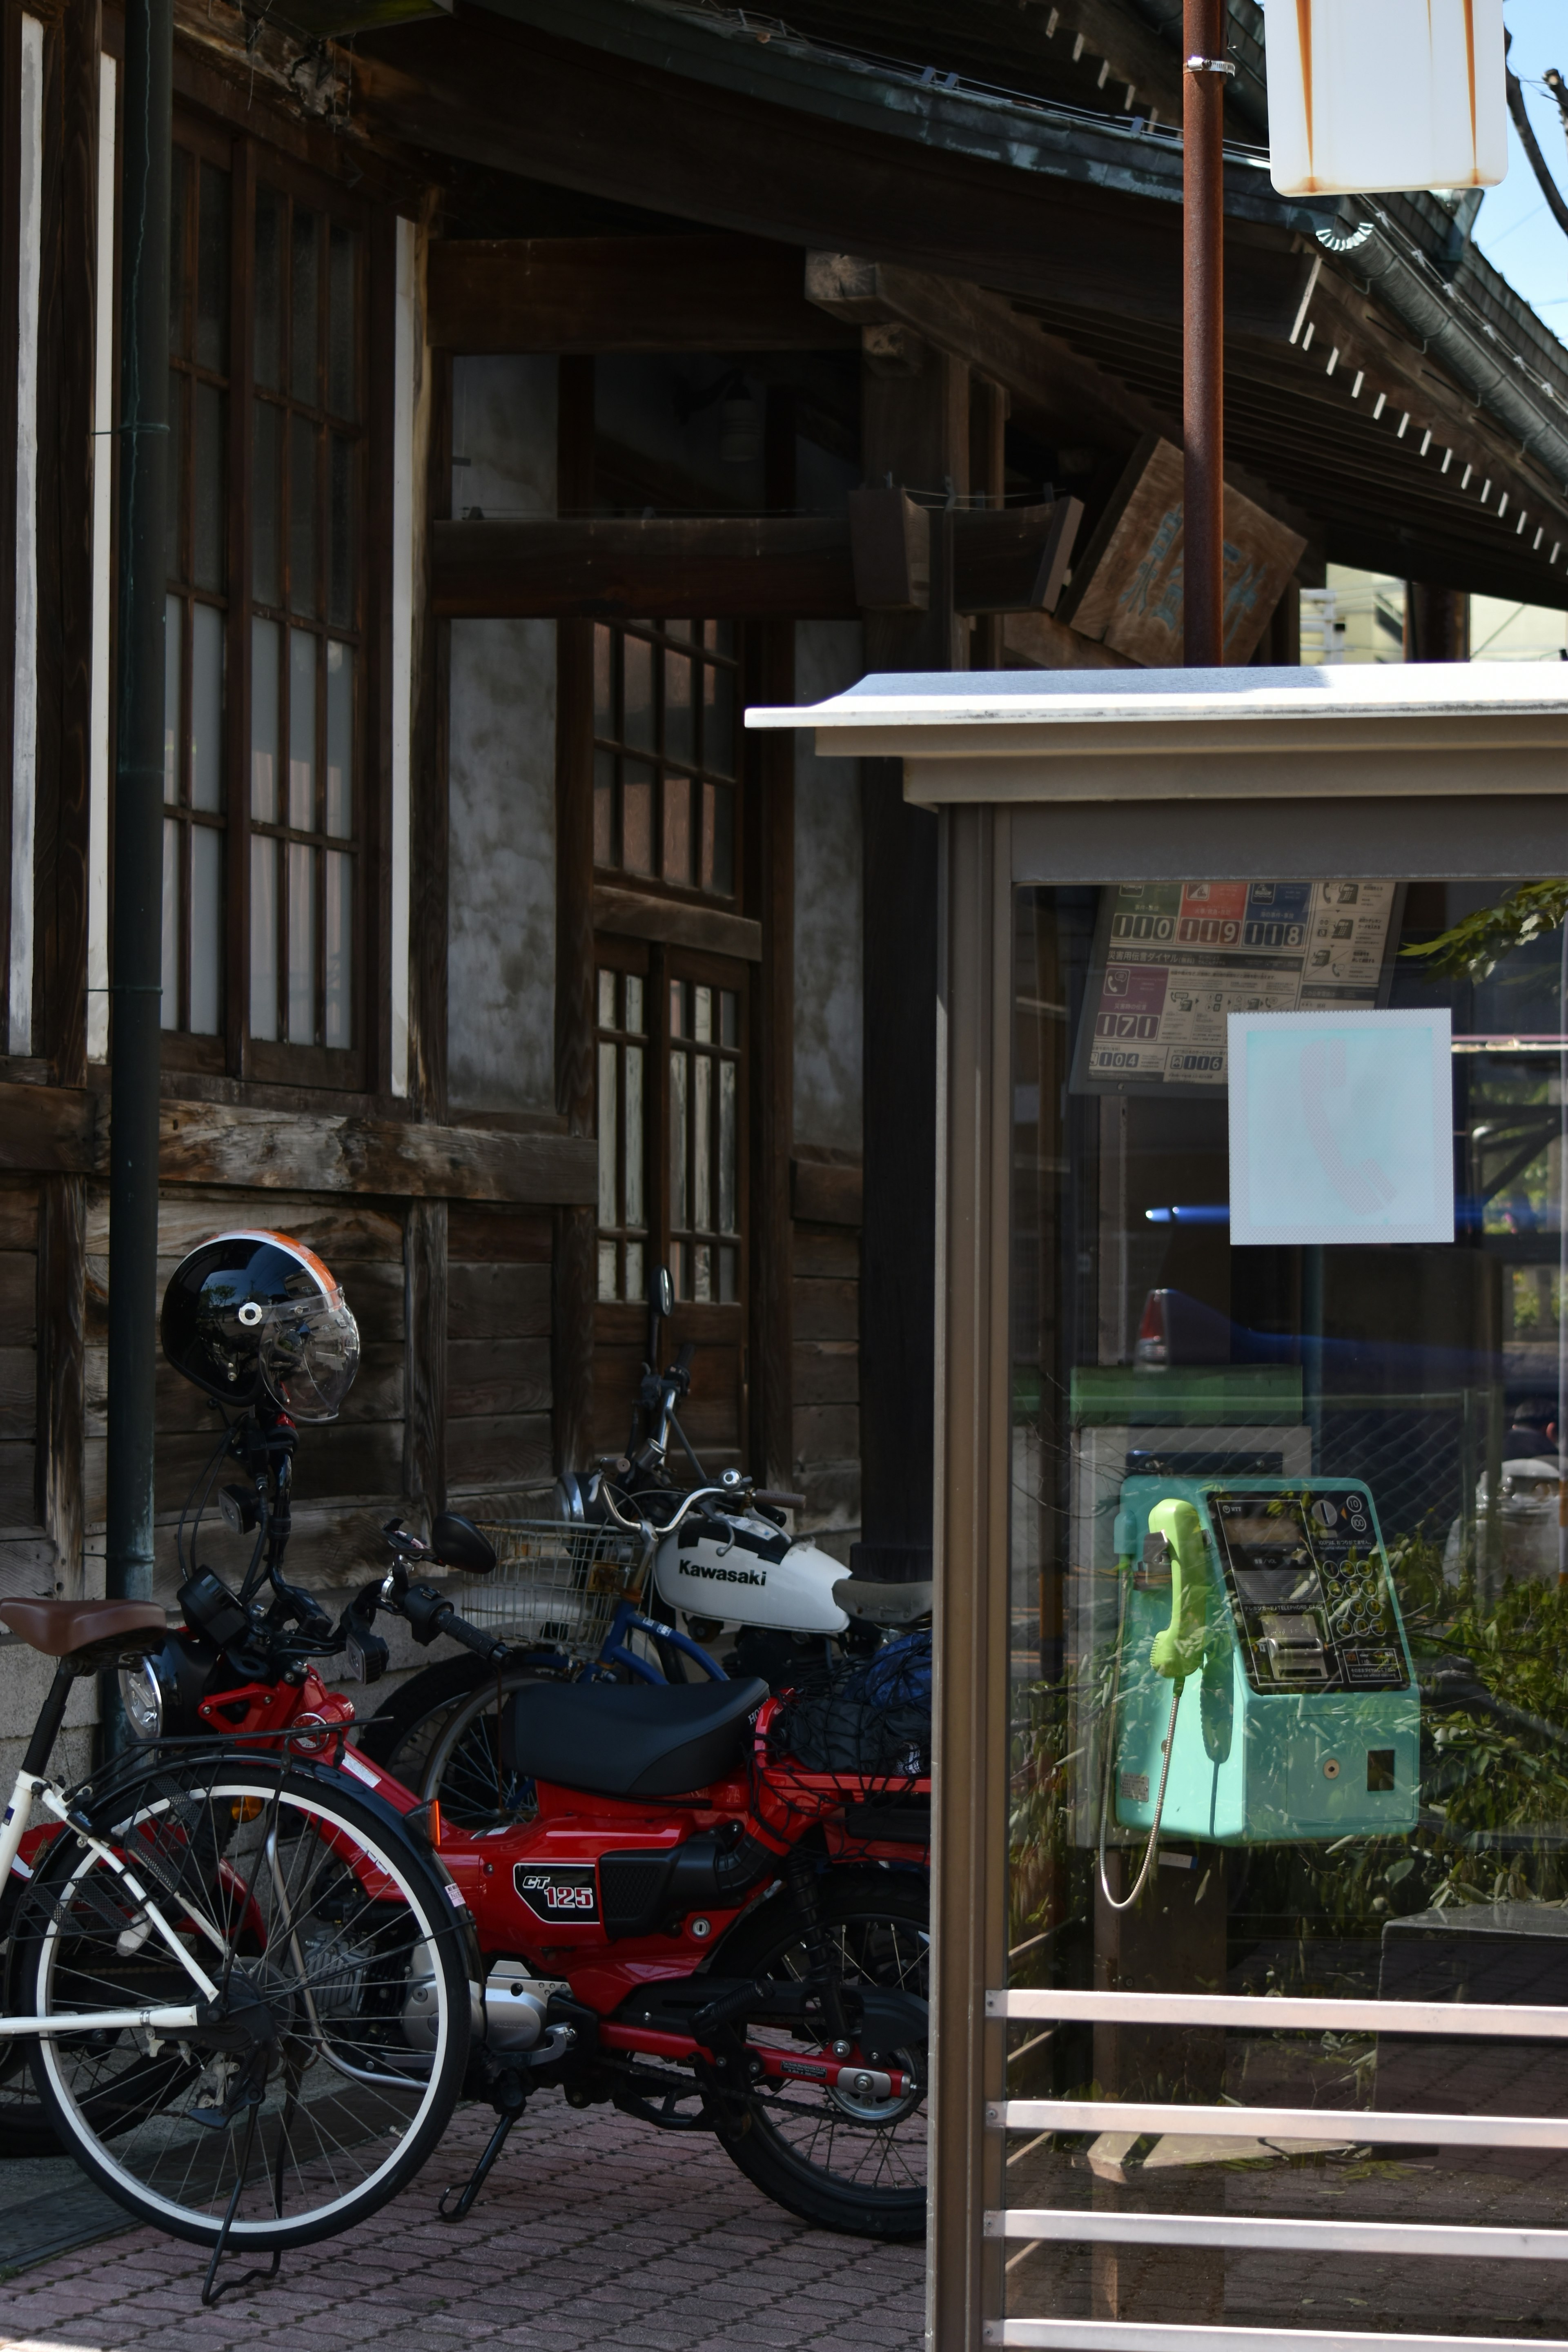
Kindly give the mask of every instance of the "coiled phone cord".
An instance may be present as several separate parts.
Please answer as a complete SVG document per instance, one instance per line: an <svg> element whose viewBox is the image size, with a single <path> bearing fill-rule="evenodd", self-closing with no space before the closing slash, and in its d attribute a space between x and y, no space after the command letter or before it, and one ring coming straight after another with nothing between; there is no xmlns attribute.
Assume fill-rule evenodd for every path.
<svg viewBox="0 0 1568 2352"><path fill-rule="evenodd" d="M1107 1906L1116 1913L1129 1910L1141 1895L1155 1858L1173 1749L1178 1710L1185 1677L1175 1677L1153 1820L1140 1872L1129 1895L1118 1900L1110 1891L1106 1871L1106 1844L1115 1752L1116 1720L1119 1703L1127 1588L1123 1582L1102 1779L1098 1855L1100 1893Z"/></svg>

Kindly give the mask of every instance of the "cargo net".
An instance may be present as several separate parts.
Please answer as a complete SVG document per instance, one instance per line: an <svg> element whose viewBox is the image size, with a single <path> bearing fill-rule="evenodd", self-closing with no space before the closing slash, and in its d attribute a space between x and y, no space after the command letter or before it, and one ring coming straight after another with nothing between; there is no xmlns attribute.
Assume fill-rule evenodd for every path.
<svg viewBox="0 0 1568 2352"><path fill-rule="evenodd" d="M614 1528L586 1528L555 1519L541 1512L475 1520L497 1554L497 1568L487 1576L453 1579L448 1590L458 1613L484 1629L518 1643L549 1647L583 1664L598 1656L621 1601L639 1598L646 1565L640 1541Z"/></svg>
<svg viewBox="0 0 1568 2352"><path fill-rule="evenodd" d="M880 1807L916 1798L929 1802L931 1748L932 1638L929 1631L908 1635L883 1647L868 1659L822 1664L801 1670L768 1724L762 1762L765 1796L759 1792L763 1819L782 1811L798 1822L874 1798Z"/></svg>

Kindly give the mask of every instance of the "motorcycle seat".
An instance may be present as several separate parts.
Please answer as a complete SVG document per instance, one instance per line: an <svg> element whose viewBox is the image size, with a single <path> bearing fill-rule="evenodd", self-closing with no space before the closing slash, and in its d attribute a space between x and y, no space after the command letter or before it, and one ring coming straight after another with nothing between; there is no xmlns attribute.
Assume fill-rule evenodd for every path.
<svg viewBox="0 0 1568 2352"><path fill-rule="evenodd" d="M687 1794L722 1778L742 1761L750 1717L769 1696L766 1683L753 1678L692 1685L532 1683L515 1690L506 1706L502 1727L502 1755L507 1768L516 1775L606 1796L649 1800Z"/></svg>

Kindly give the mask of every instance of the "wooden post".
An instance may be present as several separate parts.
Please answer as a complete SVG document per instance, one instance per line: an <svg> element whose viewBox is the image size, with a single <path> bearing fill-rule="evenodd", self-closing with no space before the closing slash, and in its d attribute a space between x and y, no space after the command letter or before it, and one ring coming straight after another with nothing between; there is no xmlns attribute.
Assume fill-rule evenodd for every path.
<svg viewBox="0 0 1568 2352"><path fill-rule="evenodd" d="M931 1576L936 1223L938 891L937 824L933 815L905 804L900 761L862 761L864 907L864 1209L860 1296L862 1534L852 1553L852 1570L875 1580L916 1580ZM968 372L962 362L911 340L903 346L903 373L866 372L863 396L863 460L868 484L892 483L934 499L967 492L969 455ZM871 613L866 617L866 663L868 672L963 668L965 632L953 609L951 518L939 507L931 514L930 593L925 613Z"/></svg>
<svg viewBox="0 0 1568 2352"><path fill-rule="evenodd" d="M1184 0L1184 660L1189 667L1218 667L1223 659L1223 101L1226 79L1224 0Z"/></svg>
<svg viewBox="0 0 1568 2352"><path fill-rule="evenodd" d="M593 623L581 620L557 622L556 793L557 927L555 1026L557 1108L573 1135L595 1132L593 864ZM596 1292L596 1212L590 1207L557 1210L552 1255L552 1340L554 1461L558 1472L584 1465L593 1451L594 1326ZM559 362L557 508L563 515L587 510L594 498L595 377L592 357L564 357Z"/></svg>
<svg viewBox="0 0 1568 2352"><path fill-rule="evenodd" d="M1411 582L1406 588L1405 658L1412 662L1465 662L1470 658L1469 598L1468 593Z"/></svg>

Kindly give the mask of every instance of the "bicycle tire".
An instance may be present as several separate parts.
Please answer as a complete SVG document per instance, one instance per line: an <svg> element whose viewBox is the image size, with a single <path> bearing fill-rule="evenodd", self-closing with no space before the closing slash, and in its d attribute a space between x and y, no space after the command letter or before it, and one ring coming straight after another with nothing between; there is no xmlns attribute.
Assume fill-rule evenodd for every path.
<svg viewBox="0 0 1568 2352"><path fill-rule="evenodd" d="M499 1731L500 1707L511 1692L542 1679L558 1679L524 1667L505 1667L499 1675L492 1674L448 1712L426 1748L416 1787L421 1798L438 1801L443 1819L468 1832L526 1825L538 1811L531 1783L509 1777L500 1762ZM394 1760L386 1768L406 1783L406 1769Z"/></svg>
<svg viewBox="0 0 1568 2352"><path fill-rule="evenodd" d="M842 2232L885 2241L919 2239L926 2226L926 2119L923 2112L927 2055L924 2046L900 2054L917 2088L877 2116L828 2090L797 2083L718 2104L714 2116L720 2143L740 2169L773 2201L808 2221ZM826 1871L816 1882L819 1917L844 1978L892 1987L930 1999L929 1886L919 1874L899 1870L844 1868ZM800 1978L808 1972L804 1924L792 1898L782 1890L739 1919L713 1958L714 1972L729 1977ZM752 2027L747 2041L800 2048L795 2035Z"/></svg>
<svg viewBox="0 0 1568 2352"><path fill-rule="evenodd" d="M64 2147L101 2188L139 2218L185 2242L258 2252L310 2244L362 2221L406 2184L439 2141L464 2084L470 2038L469 1967L448 1889L391 1814L325 1769L219 1756L158 1767L86 1802L89 1829L135 1870L210 1976L263 2009L276 2041L259 2058L224 2051L200 2028L155 2036L142 2031L39 2037L32 2063L40 2098ZM181 2006L195 1997L190 1979L97 1851L75 1836L56 1840L23 1906L19 1979L39 2017L141 2006Z"/></svg>

